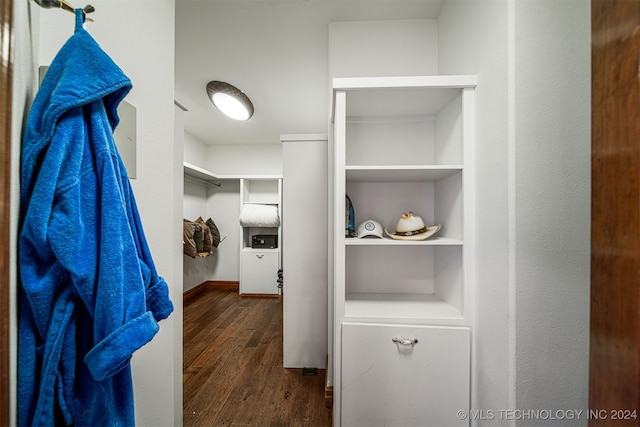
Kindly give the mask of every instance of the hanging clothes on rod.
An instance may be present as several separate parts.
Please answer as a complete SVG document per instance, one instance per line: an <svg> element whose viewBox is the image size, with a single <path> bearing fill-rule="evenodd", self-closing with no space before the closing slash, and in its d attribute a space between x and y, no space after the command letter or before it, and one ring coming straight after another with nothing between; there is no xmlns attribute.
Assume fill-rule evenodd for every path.
<svg viewBox="0 0 640 427"><path fill-rule="evenodd" d="M18 258L20 273L18 331L18 426L74 425L79 426L135 425L132 379L130 361L133 353L151 340L159 330L159 322L173 311L167 283L158 275L146 239L127 172L115 144L113 133L119 121L117 106L132 88L130 80L83 27L84 11L75 10L75 31L53 60L32 103L22 143L21 160L21 210Z"/></svg>

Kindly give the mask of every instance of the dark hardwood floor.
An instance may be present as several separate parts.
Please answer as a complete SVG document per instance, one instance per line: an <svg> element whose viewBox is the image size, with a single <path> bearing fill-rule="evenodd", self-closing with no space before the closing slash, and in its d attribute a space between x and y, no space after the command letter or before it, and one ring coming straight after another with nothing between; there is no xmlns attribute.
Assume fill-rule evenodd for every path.
<svg viewBox="0 0 640 427"><path fill-rule="evenodd" d="M284 369L282 347L282 298L238 296L237 288L222 286L213 286L184 303L184 358L183 365L184 403L183 414L184 426L295 426L322 427L331 425L331 411L325 407L324 396L325 371L319 370L316 376L303 375L302 369Z"/></svg>

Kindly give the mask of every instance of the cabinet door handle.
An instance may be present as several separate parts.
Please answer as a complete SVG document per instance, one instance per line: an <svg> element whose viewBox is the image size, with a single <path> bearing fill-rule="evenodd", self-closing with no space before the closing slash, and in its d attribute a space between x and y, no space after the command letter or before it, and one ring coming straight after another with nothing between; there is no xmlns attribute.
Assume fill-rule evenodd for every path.
<svg viewBox="0 0 640 427"><path fill-rule="evenodd" d="M392 342L403 345L407 346L411 346L415 345L418 341L416 338L406 339L398 337L394 337L393 339L392 337Z"/></svg>
<svg viewBox="0 0 640 427"><path fill-rule="evenodd" d="M259 259L261 259L265 256L262 254L258 254L255 256Z"/></svg>

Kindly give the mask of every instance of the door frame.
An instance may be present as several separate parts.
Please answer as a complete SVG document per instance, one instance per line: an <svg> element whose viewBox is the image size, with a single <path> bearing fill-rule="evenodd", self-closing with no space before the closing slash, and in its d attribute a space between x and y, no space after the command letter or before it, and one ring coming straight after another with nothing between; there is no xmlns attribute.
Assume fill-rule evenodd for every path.
<svg viewBox="0 0 640 427"><path fill-rule="evenodd" d="M10 260L11 244L5 244L10 242L10 218L11 212L10 199L11 187L10 183L11 173L11 120L13 52L12 53L13 27L13 0L0 0L0 242L4 242L0 246L0 425L10 425L10 307L9 303L10 291Z"/></svg>
<svg viewBox="0 0 640 427"><path fill-rule="evenodd" d="M640 90L637 83L638 63L640 56L640 0L626 1L592 0L592 177L590 346L589 407L598 416L589 418L589 426L610 425L636 425L640 401L640 265L640 169L638 137L640 133ZM619 409L623 418L613 420ZM625 420L626 413L635 419Z"/></svg>

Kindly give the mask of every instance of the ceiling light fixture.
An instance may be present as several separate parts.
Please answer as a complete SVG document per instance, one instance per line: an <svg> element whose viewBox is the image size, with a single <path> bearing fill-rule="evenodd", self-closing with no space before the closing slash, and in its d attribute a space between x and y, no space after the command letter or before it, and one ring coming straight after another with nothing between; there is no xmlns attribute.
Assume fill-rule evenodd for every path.
<svg viewBox="0 0 640 427"><path fill-rule="evenodd" d="M214 105L223 113L229 117L236 120L247 120L252 117L254 111L254 107L250 99L240 90L234 86L225 82L217 81L212 81L207 84L207 94Z"/></svg>

